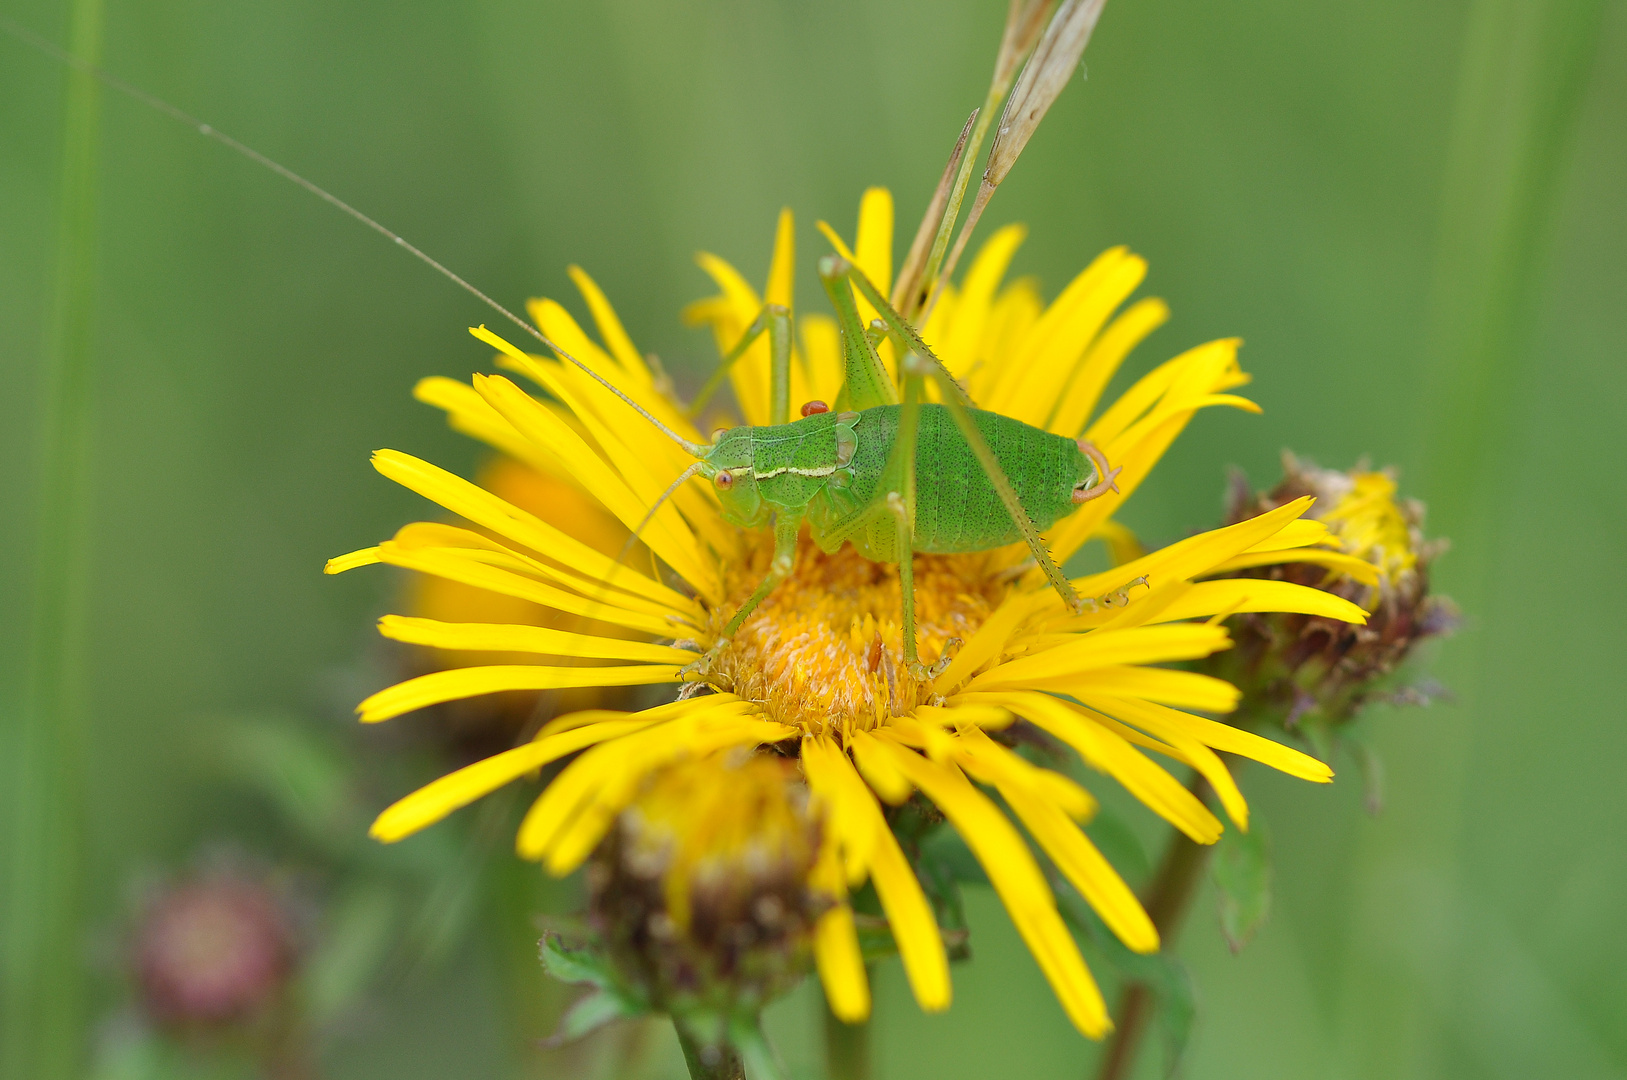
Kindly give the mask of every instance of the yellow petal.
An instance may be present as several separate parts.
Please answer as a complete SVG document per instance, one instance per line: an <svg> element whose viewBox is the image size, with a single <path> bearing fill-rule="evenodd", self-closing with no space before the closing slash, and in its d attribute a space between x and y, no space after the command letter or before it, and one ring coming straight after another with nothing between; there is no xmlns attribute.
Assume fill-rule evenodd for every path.
<svg viewBox="0 0 1627 1080"><path fill-rule="evenodd" d="M1010 224L999 229L983 243L964 279L953 309L953 316L939 346L939 354L952 372L965 373L979 358L978 349L993 309L992 300L1014 254L1027 235L1026 226Z"/></svg>
<svg viewBox="0 0 1627 1080"><path fill-rule="evenodd" d="M990 689L1033 685L1037 680L1064 677L1102 667L1200 658L1229 647L1231 639L1222 627L1183 624L1118 630L1098 630L1077 636L1068 643L999 665L976 677L969 683L969 689Z"/></svg>
<svg viewBox="0 0 1627 1080"><path fill-rule="evenodd" d="M1173 747L1183 759L1200 773L1215 791L1231 820L1245 832L1248 827L1248 807L1231 774L1219 757L1186 726L1174 718L1181 715L1175 710L1143 702L1119 699L1115 709L1113 699L1094 699L1081 699L1094 709L1140 727Z"/></svg>
<svg viewBox="0 0 1627 1080"><path fill-rule="evenodd" d="M764 299L766 304L778 304L789 309L794 305L795 243L794 216L789 206L781 209L776 226L775 242L770 261L770 269L764 292Z"/></svg>
<svg viewBox="0 0 1627 1080"><path fill-rule="evenodd" d="M738 746L750 747L796 735L795 731L777 723L733 717L695 725L694 731L666 740L638 739L618 774L595 786L576 814L564 823L544 853L546 869L557 878L571 873L591 855L618 814L632 802L641 787L642 778L654 768L682 757L696 757ZM663 726L678 729L678 723Z"/></svg>
<svg viewBox="0 0 1627 1080"><path fill-rule="evenodd" d="M528 465L546 475L573 480L570 471L557 457L528 440L478 395L469 384L438 376L422 378L415 386L413 393L415 399L443 410L452 429L483 442L509 457Z"/></svg>
<svg viewBox="0 0 1627 1080"><path fill-rule="evenodd" d="M955 768L936 764L889 740L861 734L860 738L871 742L942 810L975 854L1075 1027L1091 1038L1099 1038L1111 1028L1102 996L1056 909L1053 896L1027 846L1006 817Z"/></svg>
<svg viewBox="0 0 1627 1080"><path fill-rule="evenodd" d="M871 187L864 192L861 198L854 250L854 263L884 296L890 291L892 283L892 254L894 223L894 206L890 191L882 187ZM862 319L867 323L878 314L862 297L858 298Z"/></svg>
<svg viewBox="0 0 1627 1080"><path fill-rule="evenodd" d="M1312 548L1305 549L1268 551L1246 553L1215 565L1207 573L1217 574L1263 566L1302 563L1323 566L1370 586L1376 586L1379 582L1378 570L1374 565L1356 556Z"/></svg>
<svg viewBox="0 0 1627 1080"><path fill-rule="evenodd" d="M871 1002L868 982L858 941L851 906L842 902L824 913L816 923L814 949L817 968L831 1012L844 1023L862 1023L870 1014Z"/></svg>
<svg viewBox="0 0 1627 1080"><path fill-rule="evenodd" d="M1046 427L1089 354L1087 349L1111 314L1145 278L1146 261L1121 247L1104 252L1062 294L1034 328L1022 351L1021 380L1014 383L1010 406L1016 410L1011 415L1037 426Z"/></svg>
<svg viewBox="0 0 1627 1080"><path fill-rule="evenodd" d="M699 657L695 652L664 645L574 633L545 627L513 624L451 623L422 618L386 614L379 621L379 631L383 636L408 643L442 649L459 650L536 653L545 655L638 661L651 663L686 664Z"/></svg>
<svg viewBox="0 0 1627 1080"><path fill-rule="evenodd" d="M1223 612L1230 614L1249 612L1283 612L1322 616L1361 625L1367 622L1367 613L1355 604L1330 592L1289 582L1248 578L1198 582L1190 585L1179 599L1159 612L1157 620L1166 621L1205 617Z"/></svg>
<svg viewBox="0 0 1627 1080"><path fill-rule="evenodd" d="M682 624L672 616L662 617L633 612L608 603L595 602L497 566L489 565L458 549L411 549L389 541L378 546L382 562L529 601L592 620L623 626L657 637L671 637Z"/></svg>
<svg viewBox="0 0 1627 1080"><path fill-rule="evenodd" d="M1239 523L1197 535L1167 546L1139 559L1107 571L1074 580L1073 585L1083 596L1101 596L1121 588L1139 576L1146 576L1154 589L1168 582L1184 580L1212 571L1213 567L1279 531L1307 510L1313 501L1306 497Z"/></svg>
<svg viewBox="0 0 1627 1080"><path fill-rule="evenodd" d="M561 667L538 665L495 665L439 671L411 679L369 696L356 708L363 723L380 722L427 706L489 693L516 690L544 690L580 687L639 685L679 681L679 665L644 665L625 667Z"/></svg>
<svg viewBox="0 0 1627 1080"><path fill-rule="evenodd" d="M870 787L884 800L893 805L899 805L908 800L913 790L913 786L903 773L898 770L889 757L878 750L876 741L864 733L858 731L849 743L855 763Z"/></svg>
<svg viewBox="0 0 1627 1080"><path fill-rule="evenodd" d="M1020 789L1001 786L1000 791L1027 828L1068 879L1120 940L1134 952L1145 954L1155 952L1160 944L1158 932L1134 893L1074 822L1057 808Z"/></svg>
<svg viewBox="0 0 1627 1080"><path fill-rule="evenodd" d="M877 805L844 753L822 737L803 740L803 765L814 791L838 806L842 832L859 844L898 947L913 993L925 1011L940 1011L951 1004L951 988L946 951L931 906Z"/></svg>
<svg viewBox="0 0 1627 1080"><path fill-rule="evenodd" d="M1089 419L1105 387L1137 344L1169 318L1169 308L1163 300L1147 298L1138 301L1115 318L1090 346L1073 381L1057 404L1047 429L1069 437L1076 437Z"/></svg>
<svg viewBox="0 0 1627 1080"><path fill-rule="evenodd" d="M1223 830L1220 823L1204 805L1172 776L1136 750L1120 735L1093 720L1086 710L1045 694L1023 692L991 695L969 695L974 700L989 700L1009 708L1075 749L1087 764L1117 779L1133 796L1199 843L1213 843Z"/></svg>
<svg viewBox="0 0 1627 1080"><path fill-rule="evenodd" d="M594 280L580 267L573 264L566 270L587 304L604 343L626 373L640 386L648 386L652 381L650 373L642 357L632 342L610 302Z"/></svg>
<svg viewBox="0 0 1627 1080"><path fill-rule="evenodd" d="M631 530L639 526L650 503L638 498L620 475L613 471L566 425L507 378L475 376L476 389L522 433L574 463L586 487ZM664 561L706 596L715 598L721 589L714 570L703 558L692 534L668 515L659 514L646 527L639 537Z"/></svg>
<svg viewBox="0 0 1627 1080"><path fill-rule="evenodd" d="M377 564L380 560L378 546L358 550L329 560L324 567L324 574L338 574L358 567Z"/></svg>
<svg viewBox="0 0 1627 1080"><path fill-rule="evenodd" d="M1192 672L1146 667L1119 666L1099 668L1079 675L1036 681L1031 688L1066 694L1095 693L1126 697L1137 697L1177 707L1213 712L1230 712L1236 708L1241 693L1234 686L1222 680Z"/></svg>
<svg viewBox="0 0 1627 1080"><path fill-rule="evenodd" d="M380 814L371 827L369 836L386 843L393 843L417 832L502 786L542 766L585 747L635 731L656 721L639 718L630 718L581 728L546 737L482 760L442 777L396 802Z"/></svg>
<svg viewBox="0 0 1627 1080"><path fill-rule="evenodd" d="M980 729L970 728L961 732L956 740L957 754L956 761L978 780L1028 792L1032 796L1057 807L1073 819L1083 821L1094 815L1097 805L1093 796L1076 782L1061 774L1032 764L1009 749L991 740Z"/></svg>
<svg viewBox="0 0 1627 1080"><path fill-rule="evenodd" d="M1335 773L1327 764L1302 752L1231 725L1144 701L1109 698L1105 696L1099 699L1105 708L1109 704L1122 715L1133 716L1145 710L1156 713L1170 723L1181 726L1199 740L1217 750L1249 758L1293 776L1315 782L1329 782Z"/></svg>
<svg viewBox="0 0 1627 1080"><path fill-rule="evenodd" d="M415 522L402 527L393 539L380 546L380 561L402 554L421 551L439 551L525 576L538 578L562 586L596 602L606 603L626 611L644 614L664 621L679 620L693 624L700 621L696 609L688 605L676 608L660 600L646 598L645 594L626 587L608 587L601 581L532 557L510 545L473 531L442 522Z"/></svg>
<svg viewBox="0 0 1627 1080"><path fill-rule="evenodd" d="M699 265L719 285L726 303L726 317L714 319L713 326L720 354L725 354L735 347L744 333L762 310L763 301L733 266L713 254L702 252L696 258ZM765 426L769 420L769 371L771 359L767 336L763 335L731 368L730 380L746 423Z"/></svg>

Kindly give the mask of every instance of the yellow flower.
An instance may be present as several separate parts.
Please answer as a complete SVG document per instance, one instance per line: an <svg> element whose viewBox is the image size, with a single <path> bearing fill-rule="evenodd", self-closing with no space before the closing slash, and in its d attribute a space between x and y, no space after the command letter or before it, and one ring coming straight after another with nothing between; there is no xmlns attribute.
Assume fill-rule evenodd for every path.
<svg viewBox="0 0 1627 1080"><path fill-rule="evenodd" d="M872 880L918 1002L929 1011L948 1007L951 993L945 947L922 889L882 810L920 792L940 809L977 857L1075 1026L1094 1038L1111 1029L1102 997L1060 915L1045 871L992 791L1130 949L1155 951L1158 935L1134 895L1082 831L1096 800L1071 777L1034 765L991 736L1020 718L1057 738L1198 842L1213 843L1223 829L1215 815L1144 750L1196 769L1212 783L1230 820L1246 829L1247 806L1216 751L1241 754L1311 781L1332 777L1319 760L1187 710L1227 713L1238 692L1220 679L1152 665L1202 657L1229 644L1215 616L1248 611L1295 611L1360 622L1364 614L1350 601L1292 583L1200 579L1245 565L1278 562L1329 537L1323 524L1301 520L1308 498L1250 520L1206 533L1073 582L1091 610L1070 614L1018 546L970 555L917 557L916 593L922 659L952 657L930 681L917 684L903 664L896 569L868 563L848 549L828 557L804 541L795 572L723 647L716 663L734 692L687 696L639 713L585 712L555 719L529 743L443 777L384 811L372 832L393 842L546 763L582 752L538 797L519 828L517 851L562 875L581 865L661 765L734 747L776 746L796 757L828 820L821 884L839 900L817 924L814 954L834 1013L852 1021L868 1015L869 994L846 890ZM613 561L571 535L426 462L386 449L373 459L382 473L489 531L411 524L387 542L332 561L330 573L378 561L471 584L662 638L667 644L510 625L460 625L386 616L383 634L447 649L490 649L617 661L591 668L553 660L434 673L378 692L358 707L364 722L382 721L430 704L504 689L677 683L764 574L771 538L725 524L710 486L686 485L654 515L641 538L683 584ZM1093 537L1123 540L1111 518L1199 408L1255 405L1227 392L1244 383L1233 339L1203 344L1155 368L1104 409L1100 395L1132 348L1168 314L1157 299L1122 306L1146 274L1144 260L1120 247L1101 254L1048 305L1029 279L1001 284L1024 231L1014 225L992 235L957 288L947 289L921 331L980 405L1052 431L1089 437L1119 467L1119 492L1085 503L1047 538L1060 563ZM454 425L540 468L568 471L623 523L634 524L689 459L584 373L553 358L530 356L482 329L505 366L546 390L541 401L504 376L425 380L418 396L448 410ZM554 301L529 307L544 332L690 440L703 437L665 394L595 283L572 268L601 339L596 342ZM766 302L792 306L794 255L792 216L783 211L763 294L715 255L699 259L721 291L685 311L730 349ZM800 317L791 398L835 400L842 373L836 326L826 317ZM876 283L891 281L892 197L874 188L865 194L852 251L822 222L826 235ZM734 391L747 424L768 420L768 343L760 341L733 370Z"/></svg>
<svg viewBox="0 0 1627 1080"><path fill-rule="evenodd" d="M777 755L736 749L682 762L652 774L636 800L622 812L595 856L588 875L590 918L606 941L624 977L635 983L639 996L673 1015L754 1013L803 976L817 918L831 905L828 891L818 888L821 822L793 760Z"/></svg>

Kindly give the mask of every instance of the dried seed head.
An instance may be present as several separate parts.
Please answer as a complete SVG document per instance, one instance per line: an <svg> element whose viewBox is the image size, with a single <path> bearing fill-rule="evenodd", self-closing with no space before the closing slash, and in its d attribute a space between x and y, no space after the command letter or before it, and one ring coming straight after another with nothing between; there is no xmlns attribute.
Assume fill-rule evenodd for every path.
<svg viewBox="0 0 1627 1080"><path fill-rule="evenodd" d="M1076 70L1106 0L1064 0L1033 52L1007 102L990 149L989 162L984 174L984 186L997 187L1009 172L1042 119Z"/></svg>
<svg viewBox="0 0 1627 1080"><path fill-rule="evenodd" d="M820 841L820 826L794 762L771 753L722 753L676 765L656 775L602 844L589 877L591 916L609 946L618 970L658 1007L674 1015L762 1006L799 980L808 965L813 923L830 902L808 884Z"/></svg>

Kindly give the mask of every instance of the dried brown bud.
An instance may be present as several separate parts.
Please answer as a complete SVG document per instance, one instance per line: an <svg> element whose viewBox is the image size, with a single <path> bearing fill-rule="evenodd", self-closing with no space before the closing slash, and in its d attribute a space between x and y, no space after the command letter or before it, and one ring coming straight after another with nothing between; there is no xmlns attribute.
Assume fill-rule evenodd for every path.
<svg viewBox="0 0 1627 1080"><path fill-rule="evenodd" d="M1232 681L1244 691L1244 706L1259 720L1312 728L1311 734L1347 723L1370 701L1428 699L1418 689L1398 690L1387 682L1421 642L1451 633L1459 617L1450 599L1430 593L1430 565L1446 548L1445 540L1425 541L1422 530L1424 507L1415 500L1397 500L1394 475L1360 467L1348 472L1321 469L1285 454L1283 480L1267 494L1253 495L1241 478L1235 479L1227 518L1235 522L1309 494L1318 500L1311 513L1329 528L1337 551L1366 565L1348 564L1362 577L1317 563L1292 563L1241 571L1236 575L1287 581L1331 591L1370 610L1368 625L1358 626L1320 617L1277 613L1240 615L1231 622L1236 647L1209 660L1210 672Z"/></svg>
<svg viewBox="0 0 1627 1080"><path fill-rule="evenodd" d="M795 763L773 754L736 752L678 764L657 775L637 801L623 813L597 853L589 872L590 913L623 977L638 984L646 998L664 1011L679 1016L699 1011L726 1013L757 1009L795 984L808 969L813 923L831 902L809 885L822 831Z"/></svg>

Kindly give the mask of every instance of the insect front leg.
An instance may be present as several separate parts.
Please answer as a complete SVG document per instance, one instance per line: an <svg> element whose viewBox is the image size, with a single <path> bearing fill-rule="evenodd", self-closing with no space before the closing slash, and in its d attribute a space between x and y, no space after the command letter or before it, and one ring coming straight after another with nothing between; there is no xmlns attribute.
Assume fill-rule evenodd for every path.
<svg viewBox="0 0 1627 1080"><path fill-rule="evenodd" d="M919 659L916 630L913 578L913 539L916 516L916 446L919 416L920 378L907 377L904 384L896 442L890 457L897 462L898 491L888 493L889 506L897 516L897 550L901 588L903 648L905 667L917 682L926 682L927 671Z"/></svg>
<svg viewBox="0 0 1627 1080"><path fill-rule="evenodd" d="M783 424L789 422L790 398L790 365L792 338L790 311L784 305L770 303L764 307L736 344L722 360L691 403L688 415L696 417L720 387L734 365L765 331L769 335L771 354L770 383L770 424Z"/></svg>
<svg viewBox="0 0 1627 1080"><path fill-rule="evenodd" d="M782 511L776 516L774 552L768 573L753 593L741 606L723 630L722 640L731 639L750 615L794 569L798 536L801 518L788 511Z"/></svg>
<svg viewBox="0 0 1627 1080"><path fill-rule="evenodd" d="M741 605L726 625L717 640L703 657L685 668L681 674L686 681L699 682L712 681L715 660L751 614L791 573L795 566L797 543L802 517L790 511L782 511L777 514L774 527L775 545L768 573L754 591Z"/></svg>

